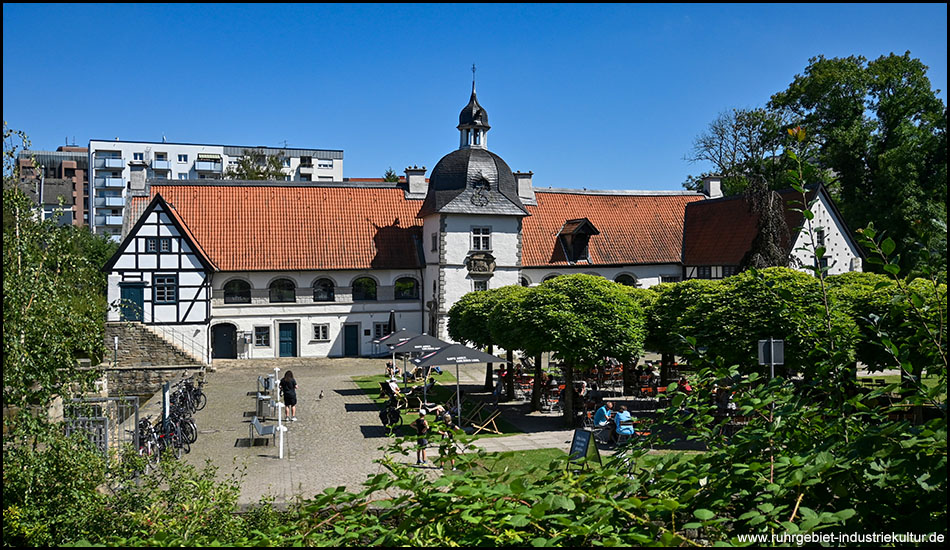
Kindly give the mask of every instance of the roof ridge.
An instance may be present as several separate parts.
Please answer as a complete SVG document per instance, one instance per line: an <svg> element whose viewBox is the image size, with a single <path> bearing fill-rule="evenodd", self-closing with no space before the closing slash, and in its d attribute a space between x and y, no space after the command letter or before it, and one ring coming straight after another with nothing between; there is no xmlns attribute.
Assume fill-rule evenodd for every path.
<svg viewBox="0 0 950 550"><path fill-rule="evenodd" d="M700 196L704 194L692 191L654 190L612 190L590 189L551 188L541 188L535 187L533 192L538 193L580 194L578 195L607 195L630 196Z"/></svg>

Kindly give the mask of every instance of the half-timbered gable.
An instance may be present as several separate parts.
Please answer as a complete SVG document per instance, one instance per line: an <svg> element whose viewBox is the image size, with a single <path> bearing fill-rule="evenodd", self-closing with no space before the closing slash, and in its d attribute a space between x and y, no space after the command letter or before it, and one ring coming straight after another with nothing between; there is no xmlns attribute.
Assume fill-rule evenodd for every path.
<svg viewBox="0 0 950 550"><path fill-rule="evenodd" d="M156 195L120 245L116 253L102 269L110 274L108 300L115 306L109 312L109 321L138 321L152 325L189 325L206 326L211 316L211 279L215 269L172 206L167 203L161 195Z"/></svg>

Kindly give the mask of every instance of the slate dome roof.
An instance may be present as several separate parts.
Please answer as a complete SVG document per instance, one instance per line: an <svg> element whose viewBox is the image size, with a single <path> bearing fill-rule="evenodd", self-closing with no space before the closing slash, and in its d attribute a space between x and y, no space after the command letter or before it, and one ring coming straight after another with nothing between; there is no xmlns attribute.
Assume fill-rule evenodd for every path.
<svg viewBox="0 0 950 550"><path fill-rule="evenodd" d="M509 166L501 157L484 148L462 148L445 155L437 164L430 175L428 191L420 215L436 212L450 211L444 208L455 199L465 194L473 194L479 187L488 198L488 204L475 208L468 200L457 201L457 207L469 210L473 213L514 213L527 214L525 208L519 199L517 182ZM452 207L451 211L459 211Z"/></svg>

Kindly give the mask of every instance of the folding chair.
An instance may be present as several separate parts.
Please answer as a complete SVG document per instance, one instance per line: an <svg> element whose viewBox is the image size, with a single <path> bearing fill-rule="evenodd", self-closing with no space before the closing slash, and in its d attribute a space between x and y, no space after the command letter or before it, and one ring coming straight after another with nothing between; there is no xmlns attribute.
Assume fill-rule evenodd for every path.
<svg viewBox="0 0 950 550"><path fill-rule="evenodd" d="M475 429L472 435L477 435L479 432L484 431L490 432L495 434L499 434L503 433L497 428L496 419L500 414L500 410L496 410L483 420L470 422Z"/></svg>
<svg viewBox="0 0 950 550"><path fill-rule="evenodd" d="M485 402L479 402L476 406L471 412L466 415L464 414L464 410L462 410L463 414L460 415L463 423L468 424L473 424L480 419L479 414L485 406Z"/></svg>

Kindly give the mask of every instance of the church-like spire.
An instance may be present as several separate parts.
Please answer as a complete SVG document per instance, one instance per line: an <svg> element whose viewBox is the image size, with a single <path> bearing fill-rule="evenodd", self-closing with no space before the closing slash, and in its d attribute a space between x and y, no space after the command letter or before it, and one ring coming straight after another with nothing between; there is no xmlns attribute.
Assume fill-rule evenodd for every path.
<svg viewBox="0 0 950 550"><path fill-rule="evenodd" d="M481 105L477 102L475 83L475 66L473 63L472 70L473 74L472 91L469 103L460 111L458 128L460 132L460 148L474 147L483 148L487 148L487 138L486 133L490 128L488 121L487 113Z"/></svg>

